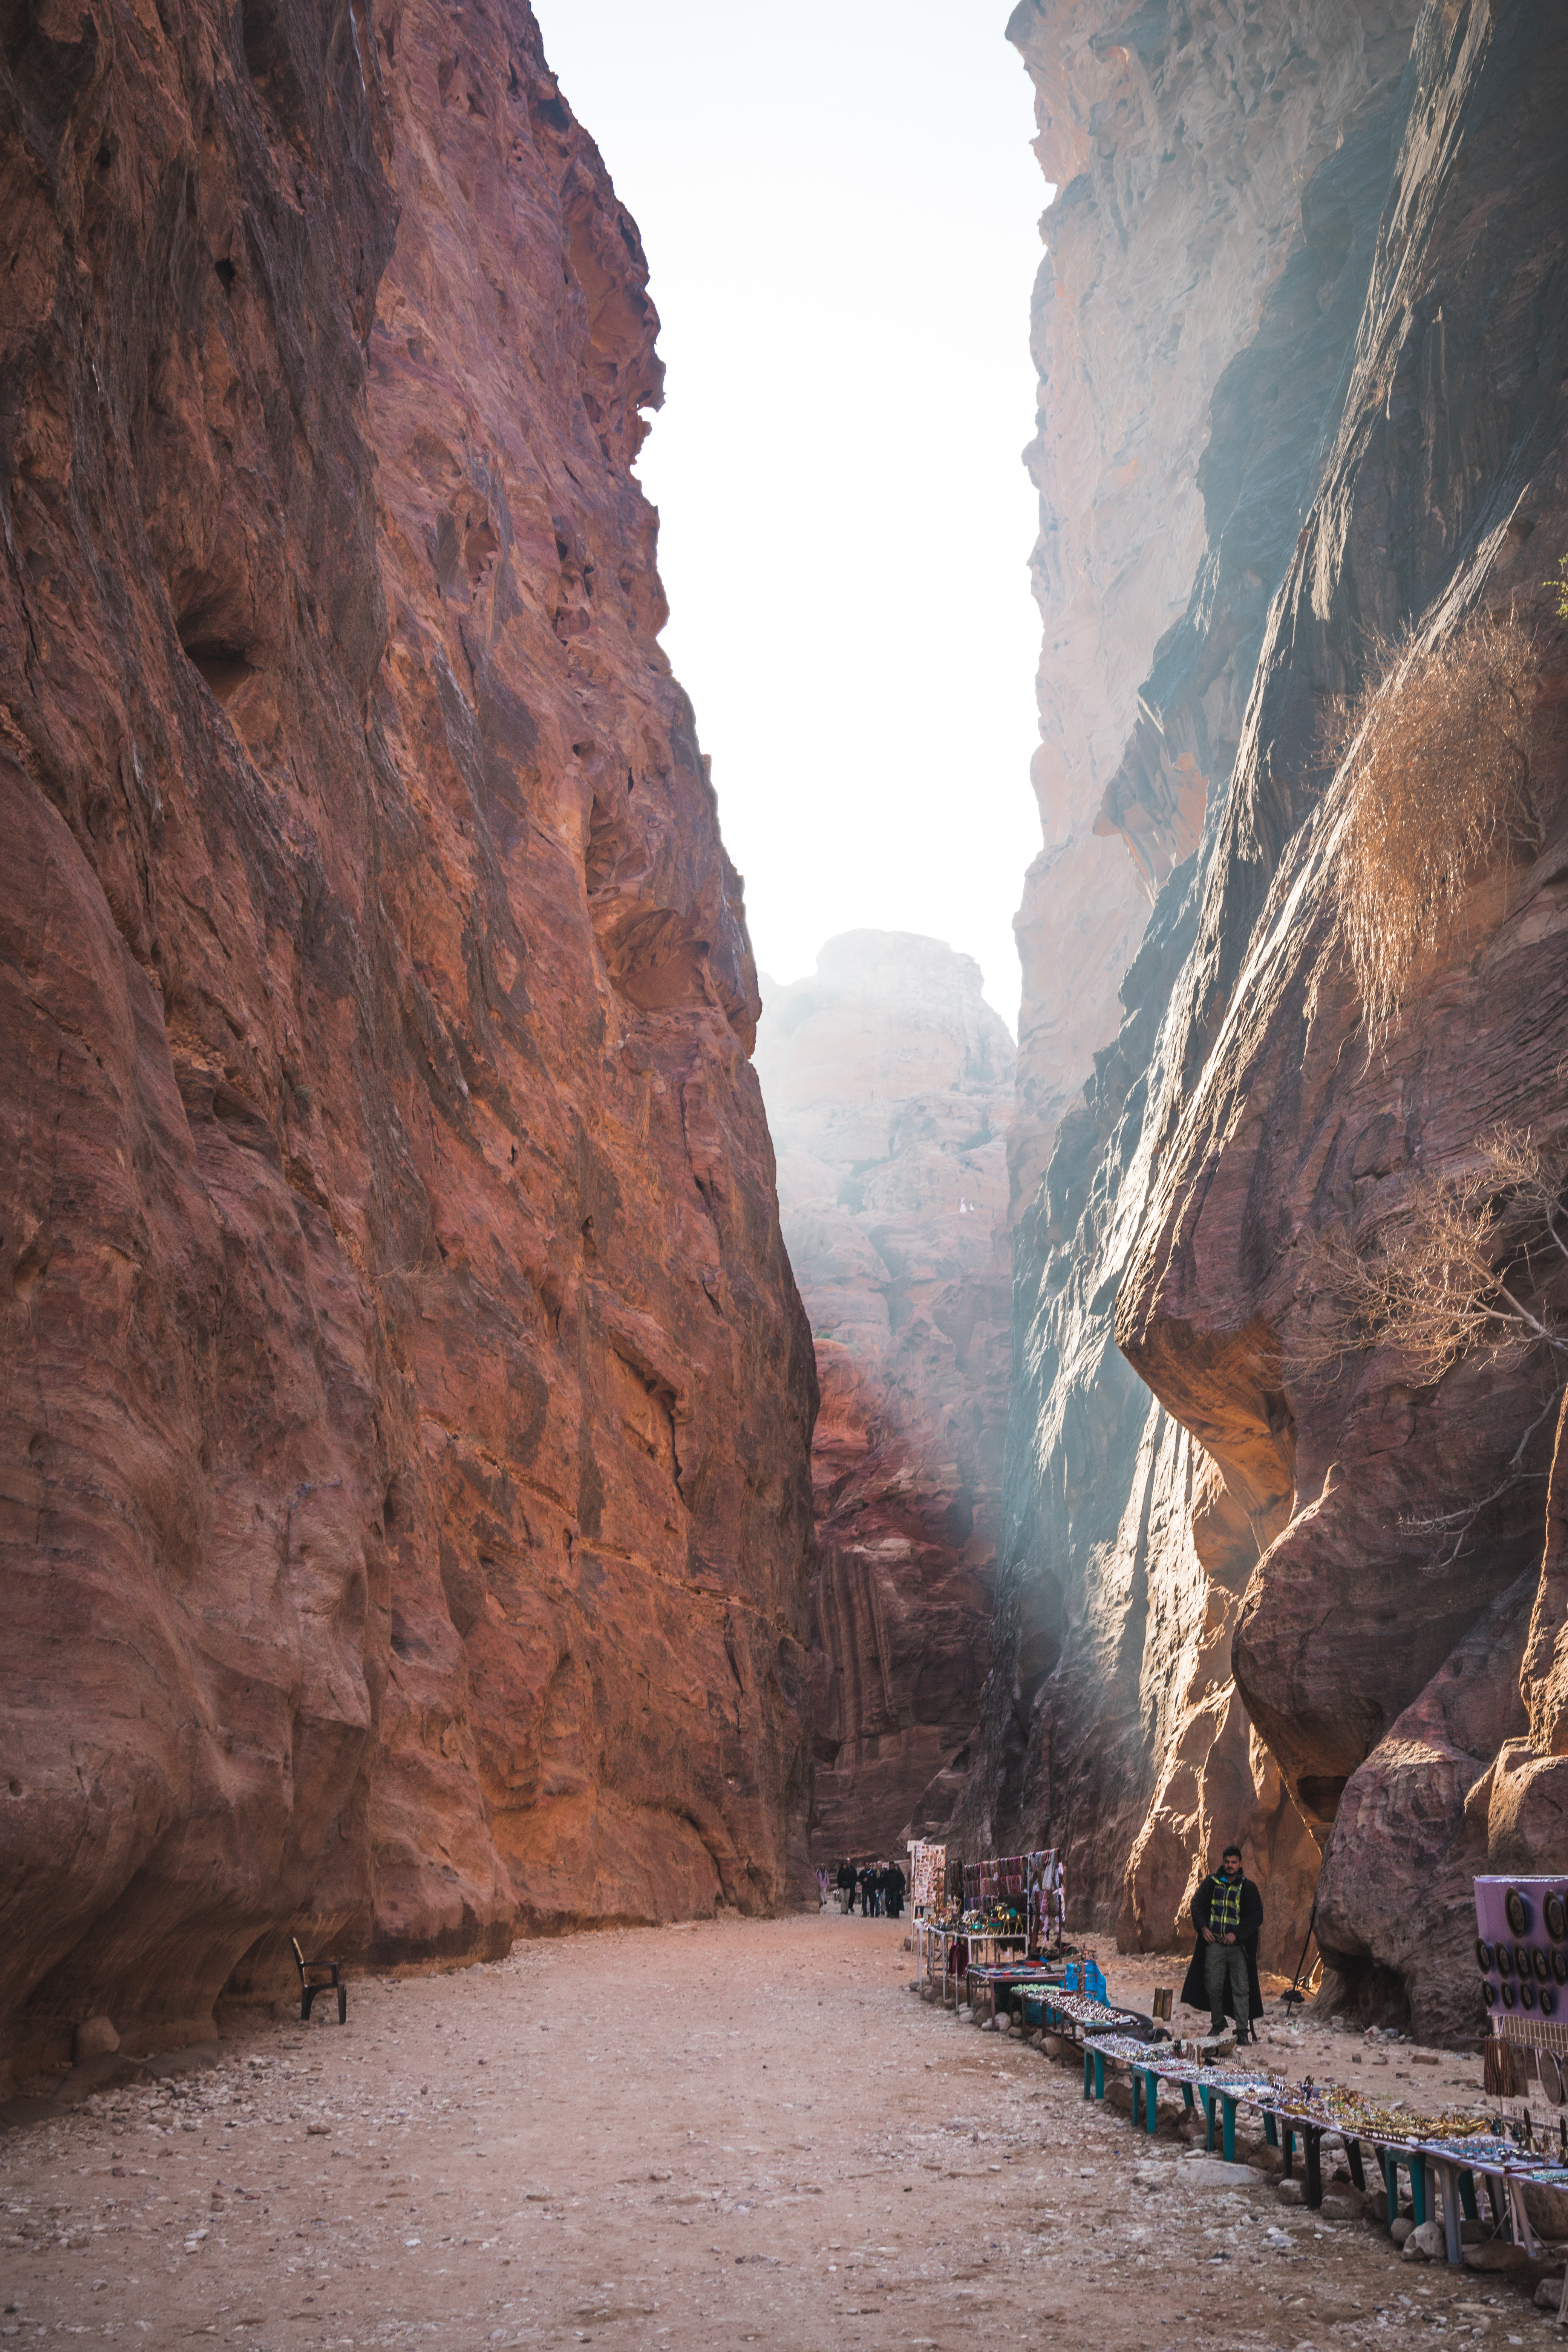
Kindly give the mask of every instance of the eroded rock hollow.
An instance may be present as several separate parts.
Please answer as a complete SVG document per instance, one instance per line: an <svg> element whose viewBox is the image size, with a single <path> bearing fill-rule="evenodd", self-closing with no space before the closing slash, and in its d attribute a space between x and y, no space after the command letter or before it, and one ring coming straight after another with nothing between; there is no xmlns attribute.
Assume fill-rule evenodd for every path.
<svg viewBox="0 0 1568 2352"><path fill-rule="evenodd" d="M820 1566L813 1594L811 1646L815 1733L814 1857L895 1853L905 1832L945 1822L964 1786L989 1650L1010 1352L1005 1153L1015 1049L1005 1024L983 998L980 967L932 939L865 930L831 940L810 977L781 989L767 983L756 1056L775 1141L783 1227L813 1329L822 1401L812 1451Z"/></svg>
<svg viewBox="0 0 1568 2352"><path fill-rule="evenodd" d="M1176 1940L1188 1891L1222 1835L1241 1834L1268 1905L1265 1958L1293 1967L1320 1861L1325 1999L1455 2032L1479 2025L1465 1930L1472 1871L1558 1862L1558 1537L1542 1552L1555 1379L1542 1352L1504 1362L1482 1349L1436 1382L1414 1382L1397 1348L1352 1350L1336 1376L1294 1369L1320 1242L1369 1232L1510 1119L1554 1146L1568 1122L1561 908L1563 627L1543 581L1568 543L1563 456L1565 38L1549 13L1313 2L1245 19L1216 6L1050 10L1026 0L1010 26L1037 83L1044 171L1058 185L1035 311L1041 365L1046 816L1071 836L1036 870L1026 904L1014 1393L994 1667L964 1822L987 1844L1049 1832L1067 1847L1080 1915L1147 1948ZM1333 727L1405 630L1440 649L1475 612L1511 615L1533 646L1528 733L1537 827L1526 852L1473 873L1461 919L1418 968L1390 1038L1372 1050L1346 954L1337 887L1349 788ZM1151 895L1114 1016L1099 1022L1100 950L1076 965L1051 890L1118 832ZM1078 1059L1040 1062L1066 1024Z"/></svg>
<svg viewBox="0 0 1568 2352"><path fill-rule="evenodd" d="M760 1007L741 899L688 704L661 654L654 518L629 469L661 382L639 236L552 79L524 0L466 6L82 3L19 17L5 47L0 220L0 1083L5 1611L1 2018L7 2057L68 2054L72 2021L105 2011L131 2049L210 2025L214 2003L286 1982L286 1931L381 1964L496 1952L516 1929L777 1904L805 1864L814 1358L776 1218L772 1151L750 1054Z"/></svg>

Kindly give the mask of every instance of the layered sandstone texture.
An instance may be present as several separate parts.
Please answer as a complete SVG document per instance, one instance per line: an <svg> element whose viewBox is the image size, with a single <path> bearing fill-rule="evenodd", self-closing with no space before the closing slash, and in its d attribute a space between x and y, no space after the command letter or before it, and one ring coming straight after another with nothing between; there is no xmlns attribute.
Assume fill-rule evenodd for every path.
<svg viewBox="0 0 1568 2352"><path fill-rule="evenodd" d="M1054 822L1121 861L1119 888L1157 892L1133 957L1062 858L1063 908L1043 919L1066 969L1026 962L1019 1117L1053 1146L1043 1182L1028 1149L1016 1152L1016 1354L994 1671L963 1831L974 1846L1048 1840L1064 1847L1078 1917L1154 1949L1186 1936L1185 1905L1216 1843L1239 1835L1266 1893L1265 1959L1295 1965L1319 1857L1306 1825L1234 1685L1230 1634L1262 1532L1209 1457L1131 1373L1114 1345L1114 1307L1148 1189L1150 1107L1165 1077L1162 1024L1192 946L1272 594L1297 546L1341 408L1396 147L1415 6L1300 5L1248 16L1226 7L1017 10L1010 26L1035 80L1045 168L1062 186L1042 226L1050 249L1036 307L1042 386L1043 772ZM1058 1045L1089 984L1100 1007L1091 1069ZM1026 938L1044 898L1037 867L1019 925ZM1089 953L1073 957L1075 899L1087 910ZM1058 1090L1044 1115L1038 1069Z"/></svg>
<svg viewBox="0 0 1568 2352"><path fill-rule="evenodd" d="M1025 456L1041 499L1032 579L1044 625L1037 688L1041 740L1032 772L1044 836L1015 921L1023 967L1017 1105L1011 1146L1015 1215L1027 1210L1060 1129L1121 1023L1118 992L1162 885L1196 850L1209 793L1227 780L1268 598L1279 577L1278 522L1298 499L1300 423L1289 361L1301 359L1300 333L1288 325L1289 357L1268 322L1291 278L1296 307L1336 285L1353 234L1342 174L1328 174L1340 127L1406 58L1416 0L1283 0L1268 7L1115 0L1110 6L1021 0L1006 26L1035 86L1038 162L1055 194L1040 226L1047 249L1034 289L1031 341L1040 383L1037 430ZM1322 338L1320 364L1342 355L1342 338ZM1243 447L1255 460L1245 480L1237 468Z"/></svg>
<svg viewBox="0 0 1568 2352"><path fill-rule="evenodd" d="M860 930L828 942L812 976L782 989L765 982L756 1056L775 1143L784 1230L812 1328L822 1402L811 1455L820 1563L813 1597L811 1650L816 1761L811 1836L816 1859L894 1852L907 1831L942 1825L963 1789L989 1653L1010 1356L1005 1153L1015 1049L1005 1025L983 998L979 966L941 942L915 936Z"/></svg>
<svg viewBox="0 0 1568 2352"><path fill-rule="evenodd" d="M805 1801L812 1351L777 1224L772 1152L750 1054L759 1004L740 898L687 703L659 651L654 517L629 470L660 380L638 235L552 81L523 0L467 7L85 4L35 12L5 51L0 344L0 779L7 853L0 884L4 1545L7 1600L1 1721L5 2055L67 2054L72 2021L107 2012L132 2050L210 2021L215 2000L287 1983L287 1935L383 1966L497 1951L517 1929L776 1904Z"/></svg>
<svg viewBox="0 0 1568 2352"><path fill-rule="evenodd" d="M1563 1358L1550 1346L1503 1357L1475 1346L1436 1381L1415 1369L1396 1333L1319 1371L1300 1370L1326 1312L1321 1244L1375 1250L1377 1234L1406 1227L1424 1184L1473 1166L1499 1129L1527 1129L1559 1165L1568 1129L1568 637L1545 580L1568 545L1568 279L1562 229L1568 200L1568 31L1552 11L1425 13L1352 367L1318 499L1279 591L1188 964L1172 1005L1140 1223L1119 1307L1118 1334L1134 1363L1219 1465L1268 1545L1246 1585L1233 1648L1238 1689L1325 1850L1319 1925L1331 1999L1413 2018L1423 2032L1474 2032L1483 2019L1470 1954L1476 1872L1561 1868L1568 1747L1562 1722L1562 1438L1553 1441ZM1436 658L1474 610L1516 618L1532 636L1534 674L1523 722L1537 825L1516 828L1511 857L1474 865L1461 914L1411 971L1391 1034L1371 1041L1346 960L1337 896L1354 770L1327 773L1317 721L1324 696L1362 683L1369 637L1410 628ZM1561 1257L1541 1234L1507 1278L1541 1320L1562 1318ZM1461 730L1451 755L1482 772L1492 746Z"/></svg>

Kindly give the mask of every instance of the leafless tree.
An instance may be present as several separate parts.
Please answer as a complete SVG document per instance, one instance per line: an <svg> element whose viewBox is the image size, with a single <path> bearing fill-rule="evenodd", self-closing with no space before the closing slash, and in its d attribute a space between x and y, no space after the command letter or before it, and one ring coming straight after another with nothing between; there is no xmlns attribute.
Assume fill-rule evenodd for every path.
<svg viewBox="0 0 1568 2352"><path fill-rule="evenodd" d="M1563 1202L1568 1154L1540 1145L1528 1130L1502 1128L1478 1143L1473 1156L1457 1169L1415 1177L1394 1209L1351 1239L1342 1229L1324 1234L1311 1248L1289 1367L1306 1375L1337 1371L1349 1356L1385 1348L1396 1351L1413 1385L1435 1385L1464 1358L1482 1351L1497 1362L1536 1359L1541 1371L1536 1407L1496 1488L1458 1510L1406 1522L1409 1530L1452 1538L1444 1558L1455 1558L1482 1511L1521 1481L1531 1441L1557 1403L1568 1375L1568 1328L1552 1296L1568 1269L1568 1220Z"/></svg>

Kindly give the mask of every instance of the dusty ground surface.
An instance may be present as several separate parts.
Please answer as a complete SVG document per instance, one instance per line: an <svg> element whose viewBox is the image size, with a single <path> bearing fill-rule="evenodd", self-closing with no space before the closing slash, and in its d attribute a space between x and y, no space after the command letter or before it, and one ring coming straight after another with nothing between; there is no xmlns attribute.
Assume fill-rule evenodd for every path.
<svg viewBox="0 0 1568 2352"><path fill-rule="evenodd" d="M348 2022L271 2023L215 2048L196 2070L103 2094L62 2118L11 2128L0 2140L5 2337L79 2333L137 2347L216 2343L290 2352L309 2347L764 2344L784 2352L908 2346L953 2352L1068 2326L1106 2352L1184 2351L1196 2328L1215 2345L1303 2352L1445 2336L1490 2347L1552 2338L1552 2325L1509 2282L1399 2261L1383 2231L1283 2206L1266 2175L1196 2158L1168 2125L1152 2146L1113 2107L1085 2108L1078 2069L942 2015L912 1997L900 1924L804 1917L609 1934L521 1948L506 1962L437 1978L353 1985ZM1171 1974L1104 1953L1115 1995Z"/></svg>

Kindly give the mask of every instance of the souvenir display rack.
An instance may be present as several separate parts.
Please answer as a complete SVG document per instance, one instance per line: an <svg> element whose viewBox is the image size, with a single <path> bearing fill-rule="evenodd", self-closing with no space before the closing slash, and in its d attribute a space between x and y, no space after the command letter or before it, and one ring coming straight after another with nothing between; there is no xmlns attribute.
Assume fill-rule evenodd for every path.
<svg viewBox="0 0 1568 2352"><path fill-rule="evenodd" d="M909 1843L910 1864L911 1913L917 1918L936 1915L946 1906L947 1849L945 1844L912 1839Z"/></svg>
<svg viewBox="0 0 1568 2352"><path fill-rule="evenodd" d="M1024 1854L986 1857L963 1870L963 1906L966 1919L995 1926L1015 1921L1026 1938L1027 1950L1039 1950L1054 1932L1059 1947L1065 1916L1065 1874L1058 1851L1044 1850Z"/></svg>

